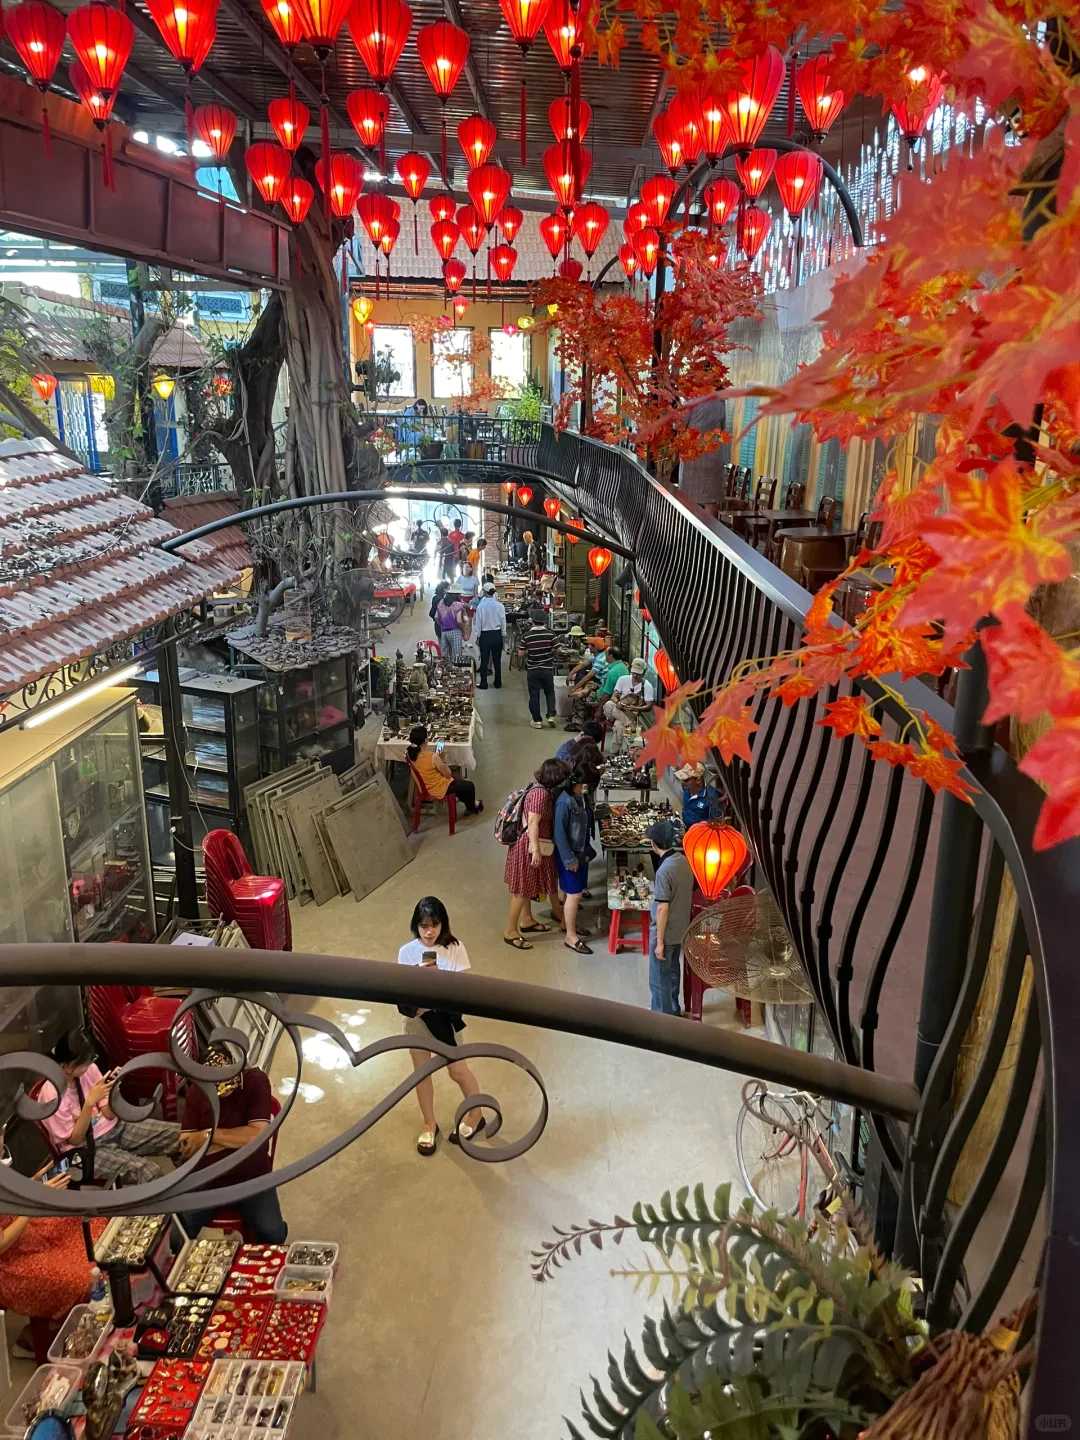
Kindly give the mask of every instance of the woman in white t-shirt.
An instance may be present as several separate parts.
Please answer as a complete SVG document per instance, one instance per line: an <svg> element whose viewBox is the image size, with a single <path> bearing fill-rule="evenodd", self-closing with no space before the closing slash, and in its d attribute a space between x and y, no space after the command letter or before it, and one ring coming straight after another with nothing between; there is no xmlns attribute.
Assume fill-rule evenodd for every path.
<svg viewBox="0 0 1080 1440"><path fill-rule="evenodd" d="M463 944L453 935L445 905L437 897L429 896L417 902L410 924L414 939L399 949L398 964L430 966L453 971L464 971L470 968L469 957ZM455 1033L465 1025L459 1015L433 1009L421 1009L411 1015L402 1009L406 1016L403 1028L405 1034L429 1039L433 1036L451 1045L455 1044ZM435 1154L440 1134L434 1111L433 1078L429 1075L417 1083L416 1092L424 1123L416 1144L417 1152L426 1157ZM467 1062L460 1060L449 1065L449 1073L466 1098L479 1092L479 1083ZM482 1113L475 1122L464 1120L450 1136L451 1143L457 1143L460 1135L469 1140L484 1129L485 1121ZM414 1071L430 1061L431 1051L412 1050Z"/></svg>

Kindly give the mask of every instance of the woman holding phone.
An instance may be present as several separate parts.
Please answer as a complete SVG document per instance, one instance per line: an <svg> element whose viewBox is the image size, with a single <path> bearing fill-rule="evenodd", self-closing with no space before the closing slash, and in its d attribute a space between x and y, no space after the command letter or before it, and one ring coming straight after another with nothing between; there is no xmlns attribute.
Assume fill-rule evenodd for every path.
<svg viewBox="0 0 1080 1440"><path fill-rule="evenodd" d="M429 732L425 726L419 724L411 729L409 735L409 745L406 752L408 763L416 770L429 794L436 800L442 800L449 792L462 802L468 815L480 814L484 808L483 802L477 799L475 783L455 776L438 750L433 749L429 743Z"/></svg>
<svg viewBox="0 0 1080 1440"><path fill-rule="evenodd" d="M398 963L456 971L469 970L470 964L465 946L453 935L446 906L437 897L427 896L417 902L410 924L413 939L399 949ZM429 1039L433 1036L449 1045L456 1044L456 1034L465 1026L460 1016L449 1012L422 1008L410 1013L410 1008L400 1007L405 1017L403 1028L405 1034ZM427 1158L435 1153L441 1133L435 1117L432 1075L417 1082L416 1093L424 1124L416 1143L417 1152ZM479 1084L468 1063L462 1060L449 1064L449 1074L466 1098L479 1092ZM485 1128L485 1120L482 1114L474 1121L464 1120L450 1138L456 1144L460 1135L469 1140ZM412 1050L413 1070L420 1069L431 1057L431 1051Z"/></svg>

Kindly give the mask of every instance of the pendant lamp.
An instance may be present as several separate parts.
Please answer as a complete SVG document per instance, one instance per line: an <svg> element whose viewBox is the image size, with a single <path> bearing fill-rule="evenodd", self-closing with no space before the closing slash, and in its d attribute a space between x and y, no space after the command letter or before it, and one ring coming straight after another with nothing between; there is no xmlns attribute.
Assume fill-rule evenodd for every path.
<svg viewBox="0 0 1080 1440"><path fill-rule="evenodd" d="M565 218L560 212L544 216L540 221L538 227L542 239L554 262L564 247L569 227Z"/></svg>
<svg viewBox="0 0 1080 1440"><path fill-rule="evenodd" d="M749 848L745 839L738 830L717 821L709 820L695 823L686 830L683 840L683 850L701 892L709 903L719 900L723 892L742 869L749 856Z"/></svg>
<svg viewBox="0 0 1080 1440"><path fill-rule="evenodd" d="M327 91L326 68L352 0L293 0L304 39L312 46L320 67L320 142L321 160L325 168L331 162L331 146L329 130L329 100ZM324 207L328 216L332 208L333 184L329 188L320 182L324 195Z"/></svg>
<svg viewBox="0 0 1080 1440"><path fill-rule="evenodd" d="M582 248L590 262L603 240L609 225L609 216L604 207L597 202L588 202L576 211L574 219L574 232Z"/></svg>
<svg viewBox="0 0 1080 1440"><path fill-rule="evenodd" d="M491 251L491 264L499 280L505 283L511 280L518 257L518 252L511 246L507 244L499 244Z"/></svg>
<svg viewBox="0 0 1080 1440"><path fill-rule="evenodd" d="M699 91L696 123L701 139L702 151L711 164L716 164L733 141L721 92L714 86L706 85Z"/></svg>
<svg viewBox="0 0 1080 1440"><path fill-rule="evenodd" d="M534 492L532 488L525 484L517 486L516 495L517 501L521 508L527 508L533 497Z"/></svg>
<svg viewBox="0 0 1080 1440"><path fill-rule="evenodd" d="M739 185L724 176L706 186L703 195L711 223L717 226L723 226L738 204L740 195Z"/></svg>
<svg viewBox="0 0 1080 1440"><path fill-rule="evenodd" d="M775 181L783 203L789 214L794 218L799 216L816 198L820 188L823 172L821 157L816 153L804 150L786 153L780 157L775 166Z"/></svg>
<svg viewBox="0 0 1080 1440"><path fill-rule="evenodd" d="M556 141L571 140L575 138L568 97L560 96L551 102L548 111L549 123ZM584 141L592 121L592 108L586 100L580 98L578 114L578 129L580 133L577 137L580 141Z"/></svg>
<svg viewBox="0 0 1080 1440"><path fill-rule="evenodd" d="M747 196L752 199L758 198L763 192L777 164L777 152L770 148L755 148L745 155L738 155L735 159L735 168Z"/></svg>
<svg viewBox="0 0 1080 1440"><path fill-rule="evenodd" d="M455 295L452 306L455 319L455 324L462 319L467 310L467 301L463 296Z"/></svg>
<svg viewBox="0 0 1080 1440"><path fill-rule="evenodd" d="M396 169L403 186L413 205L414 233L414 253L419 255L418 232L418 201L430 174L430 164L426 157L416 152L408 152L396 160Z"/></svg>
<svg viewBox="0 0 1080 1440"><path fill-rule="evenodd" d="M941 102L944 88L942 77L924 65L919 65L907 71L903 92L890 104L890 109L908 146L908 168L912 169L914 152L931 116Z"/></svg>
<svg viewBox="0 0 1080 1440"><path fill-rule="evenodd" d="M201 68L216 38L216 22L220 0L146 0L147 7L167 47L185 72L185 115L189 142L192 134L192 109L190 96L192 77Z"/></svg>
<svg viewBox="0 0 1080 1440"><path fill-rule="evenodd" d="M466 265L459 259L454 257L447 260L443 266L443 274L444 282L448 291L453 294L460 290L466 274Z"/></svg>
<svg viewBox="0 0 1080 1440"><path fill-rule="evenodd" d="M653 659L653 666L666 691L673 691L678 688L679 678L674 666L665 650L661 649L655 652Z"/></svg>
<svg viewBox="0 0 1080 1440"><path fill-rule="evenodd" d="M650 225L657 230L663 230L677 187L674 180L667 176L659 175L650 178L641 186L640 201L645 208L649 218Z"/></svg>
<svg viewBox="0 0 1080 1440"><path fill-rule="evenodd" d="M379 192L367 192L361 196L356 205L357 214L372 244L377 250L380 246L383 235L395 218L389 197Z"/></svg>
<svg viewBox="0 0 1080 1440"><path fill-rule="evenodd" d="M37 372L32 377L31 382L43 402L49 402L58 387L58 381L56 376L47 372Z"/></svg>
<svg viewBox="0 0 1080 1440"><path fill-rule="evenodd" d="M290 152L295 152L303 139L310 121L310 112L307 106L293 98L280 97L271 101L267 108L269 121L281 145Z"/></svg>
<svg viewBox="0 0 1080 1440"><path fill-rule="evenodd" d="M567 257L559 264L558 271L559 277L572 282L577 282L581 280L584 268L579 260L573 257Z"/></svg>
<svg viewBox="0 0 1080 1440"><path fill-rule="evenodd" d="M513 205L503 205L499 212L497 219L498 227L508 245L513 245L525 218L523 211Z"/></svg>
<svg viewBox="0 0 1080 1440"><path fill-rule="evenodd" d="M499 0L501 10L513 37L521 52L521 69L519 115L520 145L520 161L523 166L527 163L527 95L525 71L526 57L544 22L552 0Z"/></svg>
<svg viewBox="0 0 1080 1440"><path fill-rule="evenodd" d="M465 205L458 208L457 221L461 236L473 257L472 276L472 298L475 304L477 297L476 257L486 237L486 228L480 215L472 205Z"/></svg>
<svg viewBox="0 0 1080 1440"><path fill-rule="evenodd" d="M263 11L274 32L276 37L290 55L304 38L303 30L293 0L261 0Z"/></svg>
<svg viewBox="0 0 1080 1440"><path fill-rule="evenodd" d="M611 565L613 558L613 552L606 547L596 546L589 550L587 558L590 569L596 578L600 578Z"/></svg>
<svg viewBox="0 0 1080 1440"><path fill-rule="evenodd" d="M845 100L845 92L830 83L830 71L833 63L831 54L824 52L809 60L798 69L796 77L796 89L801 107L808 121L815 141L822 142L843 108Z"/></svg>
<svg viewBox="0 0 1080 1440"><path fill-rule="evenodd" d="M651 227L652 223L649 208L639 201L629 206L624 221L624 231L632 239L634 234Z"/></svg>
<svg viewBox="0 0 1080 1440"><path fill-rule="evenodd" d="M449 259L461 238L461 231L455 222L451 220L441 220L432 225L430 233L433 245L444 262Z"/></svg>
<svg viewBox="0 0 1080 1440"><path fill-rule="evenodd" d="M225 107L215 103L195 107L192 118L193 134L210 150L212 158L222 164L226 161L235 137L238 123L236 115ZM217 186L220 205L225 206L224 188L219 177Z"/></svg>
<svg viewBox="0 0 1080 1440"><path fill-rule="evenodd" d="M747 206L739 217L738 228L738 246L747 260L752 262L770 232L772 221L769 212L755 206Z"/></svg>
<svg viewBox="0 0 1080 1440"><path fill-rule="evenodd" d="M302 224L306 217L314 197L314 188L309 182L301 177L292 177L287 181L280 199L280 203L294 226Z"/></svg>
<svg viewBox="0 0 1080 1440"><path fill-rule="evenodd" d="M698 112L699 108L695 96L688 94L684 94L676 97L669 107L667 112L673 126L678 126L680 135L682 162L690 170L696 165L703 152L703 141Z"/></svg>
<svg viewBox="0 0 1080 1440"><path fill-rule="evenodd" d="M111 133L108 125L117 93L114 89L108 93L94 84L81 62L75 60L68 67L69 81L80 101L89 114L95 127L103 134L102 153L102 178L104 186L110 190L114 188Z"/></svg>
<svg viewBox="0 0 1080 1440"><path fill-rule="evenodd" d="M290 154L280 146L269 142L259 142L248 147L245 153L245 165L252 180L265 202L271 204L279 200L284 192L291 165Z"/></svg>
<svg viewBox="0 0 1080 1440"><path fill-rule="evenodd" d="M417 34L417 50L429 80L440 102L441 114L441 154L443 175L447 169L446 104L457 83L470 51L470 38L467 32L444 19L420 28Z"/></svg>
<svg viewBox="0 0 1080 1440"><path fill-rule="evenodd" d="M60 59L66 32L64 16L42 0L23 0L20 4L4 10L2 15L3 29L42 97L41 111L43 142L48 154L51 147L51 136L45 96Z"/></svg>
<svg viewBox="0 0 1080 1440"><path fill-rule="evenodd" d="M346 108L351 122L363 146L373 150L382 145L390 109L390 100L384 92L373 88L363 88L350 92L346 97Z"/></svg>
<svg viewBox="0 0 1080 1440"><path fill-rule="evenodd" d="M548 496L543 503L543 507L546 514L550 520L557 520L560 510L560 502L557 498Z"/></svg>
<svg viewBox="0 0 1080 1440"><path fill-rule="evenodd" d="M587 181L592 162L590 152L581 149L572 139L549 146L543 153L543 166L550 187L556 199L565 211L572 209L581 196Z"/></svg>
<svg viewBox="0 0 1080 1440"><path fill-rule="evenodd" d="M658 147L665 166L673 177L683 163L683 126L677 113L672 114L672 106L657 117L653 125L653 137Z"/></svg>
<svg viewBox="0 0 1080 1440"><path fill-rule="evenodd" d="M433 222L447 220L454 220L456 215L456 206L452 196L444 193L440 193L432 197L428 203Z"/></svg>
<svg viewBox="0 0 1080 1440"><path fill-rule="evenodd" d="M412 26L412 10L403 0L355 0L348 14L348 26L356 48L374 83L381 89L386 87L402 54Z"/></svg>
<svg viewBox="0 0 1080 1440"><path fill-rule="evenodd" d="M780 51L774 46L768 46L764 52L742 63L740 83L725 92L723 100L733 147L744 154L752 150L762 133L774 106L785 76L785 64Z"/></svg>
<svg viewBox="0 0 1080 1440"><path fill-rule="evenodd" d="M473 113L457 126L458 139L470 171L475 170L486 163L494 147L497 137L497 130L494 124L481 115Z"/></svg>
<svg viewBox="0 0 1080 1440"><path fill-rule="evenodd" d="M330 153L329 162L321 156L315 166L315 176L326 197L331 213L338 218L346 218L351 214L363 189L363 170L361 164L349 153L340 151Z"/></svg>
<svg viewBox="0 0 1080 1440"><path fill-rule="evenodd" d="M567 524L575 530L583 531L585 527L585 523L583 519L579 517L573 517L568 519ZM566 534L566 539L570 544L575 545L579 543L579 536L568 532Z"/></svg>
<svg viewBox="0 0 1080 1440"><path fill-rule="evenodd" d="M489 163L471 171L467 177L466 186L474 207L487 228L492 225L510 194L512 178L508 172L497 165Z"/></svg>
<svg viewBox="0 0 1080 1440"><path fill-rule="evenodd" d="M635 233L631 238L640 271L647 277L651 277L656 268L660 252L660 236L656 229L650 227Z"/></svg>
<svg viewBox="0 0 1080 1440"><path fill-rule="evenodd" d="M636 253L632 244L628 241L619 246L618 257L627 279L632 281L638 269L638 263Z"/></svg>
<svg viewBox="0 0 1080 1440"><path fill-rule="evenodd" d="M544 21L545 35L559 68L567 75L571 72L576 62L581 60L587 52L586 15L588 4L583 0L573 3L569 0L551 0Z"/></svg>
<svg viewBox="0 0 1080 1440"><path fill-rule="evenodd" d="M132 23L122 11L111 5L93 1L74 10L68 16L68 34L77 58L93 85L107 98L114 98L132 49L134 30Z"/></svg>

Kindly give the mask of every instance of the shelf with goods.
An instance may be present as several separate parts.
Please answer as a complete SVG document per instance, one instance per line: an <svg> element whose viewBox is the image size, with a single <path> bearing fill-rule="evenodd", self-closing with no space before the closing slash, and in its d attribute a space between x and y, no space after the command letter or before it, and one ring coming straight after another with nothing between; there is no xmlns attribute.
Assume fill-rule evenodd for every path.
<svg viewBox="0 0 1080 1440"><path fill-rule="evenodd" d="M304 759L319 758L337 772L354 764L353 742L354 730L355 675L351 657L343 655L269 677L259 693L259 739L262 775L267 775Z"/></svg>

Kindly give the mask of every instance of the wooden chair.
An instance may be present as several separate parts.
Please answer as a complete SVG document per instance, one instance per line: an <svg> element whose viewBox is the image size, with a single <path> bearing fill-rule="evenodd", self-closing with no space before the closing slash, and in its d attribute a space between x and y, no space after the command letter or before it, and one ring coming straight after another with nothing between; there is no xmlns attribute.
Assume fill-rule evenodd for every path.
<svg viewBox="0 0 1080 1440"><path fill-rule="evenodd" d="M760 476L755 488L752 508L729 512L725 518L742 538L752 541L752 527L762 511L773 507L775 499L778 482L775 478Z"/></svg>
<svg viewBox="0 0 1080 1440"><path fill-rule="evenodd" d="M815 515L808 514L805 521L790 519L774 530L769 545L769 557L774 563L779 564L784 540L792 537L805 538L826 538L838 533L854 538L854 532L836 532L833 528L836 516L837 500L831 496L826 496L820 501Z"/></svg>
<svg viewBox="0 0 1080 1440"><path fill-rule="evenodd" d="M445 803L447 810L449 835L454 835L456 831L457 799L450 790L441 800L431 794L419 772L411 761L407 761L412 779L413 789L411 824L411 833L416 833L420 827L422 807L425 803L434 805Z"/></svg>

